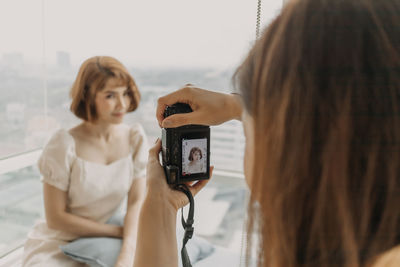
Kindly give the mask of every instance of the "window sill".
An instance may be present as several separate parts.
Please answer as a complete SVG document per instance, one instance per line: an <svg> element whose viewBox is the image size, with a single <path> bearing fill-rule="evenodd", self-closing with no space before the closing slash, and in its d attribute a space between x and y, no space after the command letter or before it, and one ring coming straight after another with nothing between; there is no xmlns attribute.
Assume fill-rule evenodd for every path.
<svg viewBox="0 0 400 267"><path fill-rule="evenodd" d="M6 158L0 159L0 175L10 172L14 171L30 166L35 165L39 157L42 152L42 149L38 149L34 150L19 154L11 156Z"/></svg>

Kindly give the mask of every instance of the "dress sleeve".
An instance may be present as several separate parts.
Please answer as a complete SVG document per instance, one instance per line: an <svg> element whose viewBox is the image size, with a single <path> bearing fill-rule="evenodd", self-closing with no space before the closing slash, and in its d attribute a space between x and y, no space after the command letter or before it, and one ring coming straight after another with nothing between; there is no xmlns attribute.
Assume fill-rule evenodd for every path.
<svg viewBox="0 0 400 267"><path fill-rule="evenodd" d="M131 145L132 149L133 171L133 179L141 178L146 176L146 168L149 148L148 147L148 140L143 128L140 124L135 124L131 129Z"/></svg>
<svg viewBox="0 0 400 267"><path fill-rule="evenodd" d="M74 142L72 138L66 130L58 130L52 137L47 144L43 150L42 154L39 159L38 164L39 169L42 176L41 181L49 184L63 191L67 191L69 187L70 181L71 166L75 158L75 153Z"/></svg>

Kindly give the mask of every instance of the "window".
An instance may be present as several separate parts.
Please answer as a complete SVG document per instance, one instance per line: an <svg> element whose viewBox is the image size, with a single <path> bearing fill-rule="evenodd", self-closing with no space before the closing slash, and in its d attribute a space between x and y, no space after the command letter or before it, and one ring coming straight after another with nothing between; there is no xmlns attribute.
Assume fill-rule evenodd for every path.
<svg viewBox="0 0 400 267"><path fill-rule="evenodd" d="M69 110L70 101L68 93L80 65L85 59L95 55L110 55L120 60L129 70L138 84L142 97L139 109L127 116L126 123L141 122L151 141L161 135L154 114L157 98L175 90L189 82L199 87L224 92L232 92L231 77L234 71L254 41L255 35L256 4L238 0L202 1L175 0L141 1L122 1L88 0L84 1L40 0L5 0L0 2L0 32L2 36L2 44L0 48L0 89L2 96L0 102L0 199L8 199L0 205L0 226L8 231L0 232L0 256L21 245L34 221L43 216L40 175L36 167L36 158L18 169L9 169L5 167L11 159L21 154L37 155L54 130L61 128L69 128L79 123ZM210 187L217 188L213 197L221 200L225 197L229 203L238 202L244 191L244 181L223 178L231 176L243 177L242 169L244 141L242 127L239 122L232 121L222 126L212 127L211 134L212 164L216 166L218 181ZM282 0L263 0L262 25L266 24L280 11ZM218 243L217 234L209 238ZM232 190L236 185L237 191Z"/></svg>
<svg viewBox="0 0 400 267"><path fill-rule="evenodd" d="M43 120L44 112L44 93L43 86L44 82L42 54L41 6L39 1L24 1L24 8L20 8L20 3L14 3L14 1L2 1L0 4L0 30L2 38L0 68L0 90L2 96L0 102L0 158L33 149L38 147L36 140L42 131L43 123L38 123Z"/></svg>

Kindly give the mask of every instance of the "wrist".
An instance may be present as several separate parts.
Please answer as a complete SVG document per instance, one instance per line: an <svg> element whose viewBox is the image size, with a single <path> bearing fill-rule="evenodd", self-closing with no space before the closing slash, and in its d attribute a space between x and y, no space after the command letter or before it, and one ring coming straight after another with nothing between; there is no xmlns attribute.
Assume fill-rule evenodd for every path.
<svg viewBox="0 0 400 267"><path fill-rule="evenodd" d="M173 216L175 217L178 210L169 200L169 197L161 192L160 191L162 190L153 190L149 187L148 190L142 206L142 210L157 212L158 213L163 214L166 216Z"/></svg>
<svg viewBox="0 0 400 267"><path fill-rule="evenodd" d="M111 237L122 238L123 236L123 227L115 225L109 225L112 227L111 232Z"/></svg>
<svg viewBox="0 0 400 267"><path fill-rule="evenodd" d="M228 106L231 116L232 119L241 120L242 112L242 96L236 93L232 93L228 95Z"/></svg>

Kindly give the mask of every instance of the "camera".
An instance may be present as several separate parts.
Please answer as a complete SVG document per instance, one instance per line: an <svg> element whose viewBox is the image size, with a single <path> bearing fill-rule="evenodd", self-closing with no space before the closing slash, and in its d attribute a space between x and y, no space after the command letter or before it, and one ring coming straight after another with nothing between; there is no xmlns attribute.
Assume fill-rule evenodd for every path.
<svg viewBox="0 0 400 267"><path fill-rule="evenodd" d="M175 128L162 128L162 161L168 184L180 184L191 181L209 179L210 155L210 127L201 125L187 125ZM181 103L177 103L167 107L164 112L164 118L179 113L189 113L193 111L188 104Z"/></svg>

